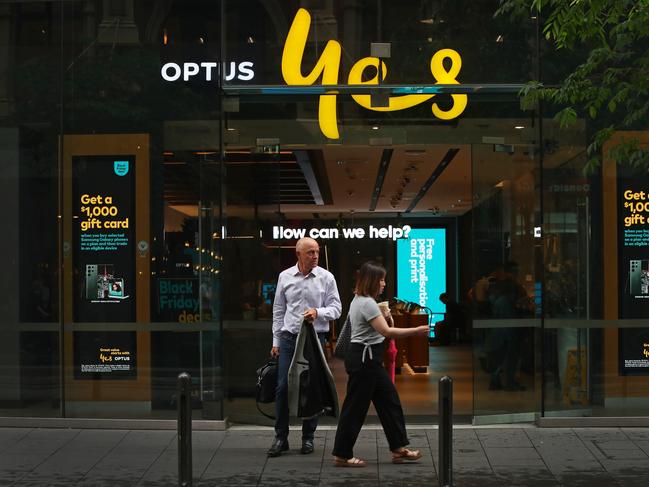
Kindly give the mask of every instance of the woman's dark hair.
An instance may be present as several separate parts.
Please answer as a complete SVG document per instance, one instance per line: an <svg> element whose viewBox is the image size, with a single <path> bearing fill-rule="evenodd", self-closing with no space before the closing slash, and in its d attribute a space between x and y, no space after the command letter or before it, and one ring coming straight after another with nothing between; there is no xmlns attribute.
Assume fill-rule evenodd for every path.
<svg viewBox="0 0 649 487"><path fill-rule="evenodd" d="M368 261L362 265L357 274L355 294L375 298L380 294L380 281L386 276L386 269L380 264L374 261Z"/></svg>

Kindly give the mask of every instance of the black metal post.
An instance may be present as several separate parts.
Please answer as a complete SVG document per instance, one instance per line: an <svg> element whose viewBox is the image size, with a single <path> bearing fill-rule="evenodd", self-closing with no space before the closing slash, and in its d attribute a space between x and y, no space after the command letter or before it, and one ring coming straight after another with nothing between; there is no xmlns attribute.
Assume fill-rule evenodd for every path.
<svg viewBox="0 0 649 487"><path fill-rule="evenodd" d="M178 483L179 487L192 487L192 420L191 387L191 376L187 373L181 373L178 377L177 392L178 414L177 428L178 432Z"/></svg>
<svg viewBox="0 0 649 487"><path fill-rule="evenodd" d="M439 380L439 399L438 403L439 411L439 483L440 487L452 487L452 446L453 442L452 435L453 422L452 413L453 392L452 387L452 378L445 376Z"/></svg>

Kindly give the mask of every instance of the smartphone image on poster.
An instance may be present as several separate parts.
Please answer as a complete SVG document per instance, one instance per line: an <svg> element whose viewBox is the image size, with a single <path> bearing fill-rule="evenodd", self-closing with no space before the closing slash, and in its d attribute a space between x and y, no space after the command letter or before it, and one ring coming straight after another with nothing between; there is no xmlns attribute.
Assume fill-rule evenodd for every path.
<svg viewBox="0 0 649 487"><path fill-rule="evenodd" d="M636 296L649 294L649 260L633 259L629 261L629 294Z"/></svg>
<svg viewBox="0 0 649 487"><path fill-rule="evenodd" d="M98 265L86 265L85 280L85 295L86 299L96 299L98 290Z"/></svg>

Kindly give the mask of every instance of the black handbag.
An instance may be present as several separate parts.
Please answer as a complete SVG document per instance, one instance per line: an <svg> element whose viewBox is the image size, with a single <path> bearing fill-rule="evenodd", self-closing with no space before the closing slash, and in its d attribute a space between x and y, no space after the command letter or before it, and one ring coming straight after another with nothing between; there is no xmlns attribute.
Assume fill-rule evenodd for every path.
<svg viewBox="0 0 649 487"><path fill-rule="evenodd" d="M340 332L337 338L336 345L333 352L335 357L344 359L350 346L351 340L351 324L349 314L348 314L346 319Z"/></svg>
<svg viewBox="0 0 649 487"><path fill-rule="evenodd" d="M257 409L265 416L271 419L275 419L275 417L264 412L259 406L260 403L266 404L275 402L277 384L278 366L277 359L273 358L257 370L256 399Z"/></svg>

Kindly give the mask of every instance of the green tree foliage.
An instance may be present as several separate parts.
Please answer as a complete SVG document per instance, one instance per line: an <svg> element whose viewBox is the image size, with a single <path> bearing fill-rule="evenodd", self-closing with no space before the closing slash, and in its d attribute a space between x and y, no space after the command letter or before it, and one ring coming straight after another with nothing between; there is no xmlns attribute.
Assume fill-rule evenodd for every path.
<svg viewBox="0 0 649 487"><path fill-rule="evenodd" d="M502 0L496 15L518 18L538 15L542 22L542 34L557 52L584 50L585 58L557 85L544 85L541 80L531 81L521 93L526 106L534 106L541 100L549 102L557 109L556 118L562 126L569 126L579 117L589 117L595 130L588 148L589 160L588 169L594 169L600 164L603 144L618 130L647 130L649 123L649 0ZM634 167L649 168L649 151L632 138L625 143L617 146L611 156Z"/></svg>

